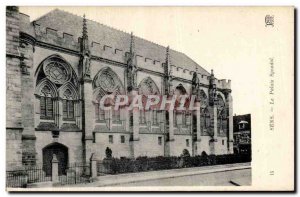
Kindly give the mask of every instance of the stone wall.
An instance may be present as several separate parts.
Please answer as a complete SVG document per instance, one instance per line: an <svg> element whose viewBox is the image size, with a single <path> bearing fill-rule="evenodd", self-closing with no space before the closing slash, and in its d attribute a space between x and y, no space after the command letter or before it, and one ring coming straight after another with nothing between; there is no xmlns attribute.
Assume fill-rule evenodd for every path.
<svg viewBox="0 0 300 197"><path fill-rule="evenodd" d="M184 149L187 149L189 152L191 156L192 154L192 136L190 135L174 135L174 140L175 138L174 144L175 142L174 149L174 153L176 153L172 156L180 156L183 152ZM187 141L188 139L188 143L187 145Z"/></svg>
<svg viewBox="0 0 300 197"><path fill-rule="evenodd" d="M22 156L21 141L21 137L23 129L22 118L22 100L20 59L20 55L18 50L19 44L19 15L18 8L13 6L8 6L6 9L6 160L8 169L14 167L21 165Z"/></svg>
<svg viewBox="0 0 300 197"><path fill-rule="evenodd" d="M97 159L104 159L106 156L105 151L108 146L112 151L112 156L117 158L124 157L130 158L131 157L130 140L130 134L128 133L95 133L95 142L93 145L95 153L96 153ZM125 136L125 140L124 143L121 143L121 136ZM109 141L109 136L113 136L113 141L111 144Z"/></svg>
<svg viewBox="0 0 300 197"><path fill-rule="evenodd" d="M67 147L68 149L68 153L69 157L68 159L69 163L73 163L76 162L80 163L83 162L83 152L82 137L82 133L80 132L60 132L58 138L53 138L53 135L51 131L36 131L36 141L37 159L37 163L41 164L42 162L43 164L43 148L52 143L56 142L61 144Z"/></svg>
<svg viewBox="0 0 300 197"><path fill-rule="evenodd" d="M164 135L160 134L140 134L139 137L140 137L139 144L139 148L138 152L140 156L156 157L157 156L164 156L164 149L165 139ZM161 137L161 144L159 144L159 137Z"/></svg>

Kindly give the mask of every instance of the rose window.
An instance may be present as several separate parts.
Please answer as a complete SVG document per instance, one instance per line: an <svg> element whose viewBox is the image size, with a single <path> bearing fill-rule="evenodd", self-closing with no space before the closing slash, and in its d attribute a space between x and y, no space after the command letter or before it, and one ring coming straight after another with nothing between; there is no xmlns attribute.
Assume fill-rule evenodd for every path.
<svg viewBox="0 0 300 197"><path fill-rule="evenodd" d="M47 77L48 78L53 82L57 84L62 84L69 80L69 74L66 68L61 63L57 62L52 62L48 64L45 66L44 71Z"/></svg>

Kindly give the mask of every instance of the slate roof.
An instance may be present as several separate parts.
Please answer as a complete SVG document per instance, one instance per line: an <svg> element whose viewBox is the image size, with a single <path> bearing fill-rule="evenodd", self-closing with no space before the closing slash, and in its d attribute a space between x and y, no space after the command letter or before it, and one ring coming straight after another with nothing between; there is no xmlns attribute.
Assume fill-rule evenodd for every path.
<svg viewBox="0 0 300 197"><path fill-rule="evenodd" d="M125 52L129 51L130 41L130 34L99 23L91 20L87 20L87 24L89 40L91 42L97 42L103 45L107 45L117 49L121 49ZM57 9L54 10L35 20L37 24L70 34L77 38L82 36L82 28L83 18L79 16ZM154 43L138 37L135 37L135 48L136 54L153 60L157 60L161 62L161 63L165 62L166 47ZM170 57L171 65L177 66L194 71L197 66L199 73L209 76L211 74L203 68L186 55L180 52L170 49Z"/></svg>

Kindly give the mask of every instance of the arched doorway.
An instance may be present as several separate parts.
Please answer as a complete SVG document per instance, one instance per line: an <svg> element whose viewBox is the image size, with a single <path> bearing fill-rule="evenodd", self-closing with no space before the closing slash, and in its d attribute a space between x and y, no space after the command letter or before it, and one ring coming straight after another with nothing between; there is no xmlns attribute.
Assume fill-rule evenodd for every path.
<svg viewBox="0 0 300 197"><path fill-rule="evenodd" d="M66 170L68 163L68 148L65 146L59 143L55 143L57 142L50 144L43 148L43 165L44 171L45 171L47 176L50 176L52 172L52 163L51 163L54 154L56 155L58 162L58 174L61 175L66 174Z"/></svg>

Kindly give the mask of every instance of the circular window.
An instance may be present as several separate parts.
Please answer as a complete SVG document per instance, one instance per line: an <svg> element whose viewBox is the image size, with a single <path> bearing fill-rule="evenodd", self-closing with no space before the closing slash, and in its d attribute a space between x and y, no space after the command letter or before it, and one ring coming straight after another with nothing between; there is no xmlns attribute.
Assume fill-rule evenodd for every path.
<svg viewBox="0 0 300 197"><path fill-rule="evenodd" d="M64 65L59 62L51 62L45 66L44 69L45 75L46 75L48 79L57 84L62 84L69 80L70 76L69 72L68 71Z"/></svg>

